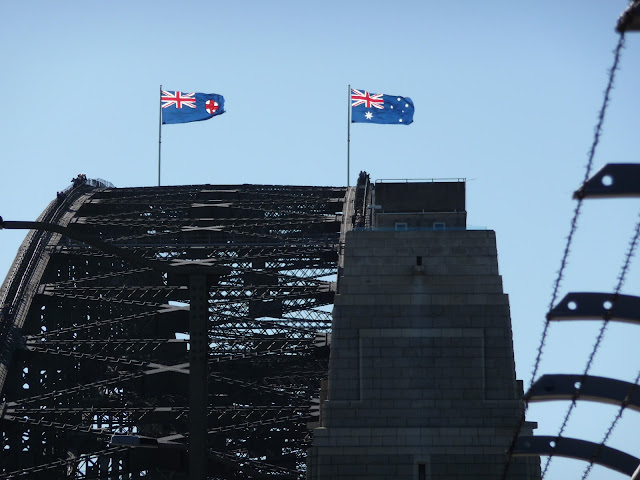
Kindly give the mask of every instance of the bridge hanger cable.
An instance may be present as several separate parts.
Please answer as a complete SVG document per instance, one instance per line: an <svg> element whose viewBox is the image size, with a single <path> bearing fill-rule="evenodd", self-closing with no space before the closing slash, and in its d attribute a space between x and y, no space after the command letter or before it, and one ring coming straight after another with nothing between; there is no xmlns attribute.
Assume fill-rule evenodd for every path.
<svg viewBox="0 0 640 480"><path fill-rule="evenodd" d="M591 175L596 151L599 143L606 113L608 107L616 73L619 68L619 63L625 40L625 35L624 31L620 33L618 43L613 52L614 54L613 64L609 71L607 86L605 90L602 103L595 128L592 143L588 155L582 184L585 184ZM519 421L506 454L505 465L503 472L502 480L506 480L508 473L516 441L520 434L524 425L529 404L529 392L537 376L550 325L550 319L546 317L532 372L528 391L524 397L524 407ZM583 198L578 198L573 214L560 265L554 284L548 310L550 311L557 302L560 288L568 262L569 255L578 226L578 220L581 213Z"/></svg>
<svg viewBox="0 0 640 480"><path fill-rule="evenodd" d="M614 51L614 60L613 65L609 72L608 84L604 94L602 105L598 117L598 121L594 131L593 141L588 156L588 160L586 165L584 178L582 184L584 185L590 177L593 167L593 162L596 150L600 140L607 107L610 101L610 96L613 86L615 74L619 66L619 61L622 49L624 48L624 33L621 33L619 39L616 49ZM568 258L576 231L578 226L578 219L581 213L583 198L578 198L572 219L570 223L570 229L567 239L561 262L554 285L552 294L548 309L551 310L555 305L557 301L560 287L563 279L565 270L568 263ZM535 381L541 361L542 354L548 331L550 320L546 318L543 333L532 373L531 384Z"/></svg>
<svg viewBox="0 0 640 480"><path fill-rule="evenodd" d="M630 388L616 415L607 430L600 444L598 449L594 454L584 472L580 480L586 480L601 450L604 446L621 418L624 411L640 380L640 371L638 371L633 384ZM609 310L612 311L615 306L616 301L626 278L630 266L631 260L636 250L640 236L640 214L638 214L639 219L636 225L634 235L631 239L624 263L618 276L618 283L614 292ZM601 331L602 333L608 322L608 318L605 318ZM596 346L591 355L595 355ZM579 396L579 390L575 393ZM586 377L586 368L584 374Z"/></svg>
<svg viewBox="0 0 640 480"><path fill-rule="evenodd" d="M612 312L615 307L616 302L626 279L627 274L640 237L640 221L636 224L634 234L629 242L629 246L617 279L617 283L611 299L611 305L608 311ZM604 318L595 343L582 373L581 384L583 384L585 379L589 373L598 350L604 338L609 323L610 313ZM580 388L575 391L558 433L556 439L562 437L567 424L580 396ZM554 455L549 455L546 460L541 479L543 480ZM590 470L597 455L596 454L587 468ZM599 447L604 446L604 440ZM586 479L585 475L582 480ZM608 438L608 434L604 439ZM611 431L614 428L610 427Z"/></svg>
<svg viewBox="0 0 640 480"><path fill-rule="evenodd" d="M638 386L638 382L640 382L640 369L636 376L633 384L630 388L617 413L607 430L597 449L594 453L583 473L581 480L586 480L590 473L595 462L623 414L628 405L631 398Z"/></svg>

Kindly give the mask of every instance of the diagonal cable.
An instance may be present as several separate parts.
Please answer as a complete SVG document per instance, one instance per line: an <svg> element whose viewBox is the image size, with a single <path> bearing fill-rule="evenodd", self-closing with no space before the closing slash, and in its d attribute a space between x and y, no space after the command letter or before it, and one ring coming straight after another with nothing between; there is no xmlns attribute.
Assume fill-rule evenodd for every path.
<svg viewBox="0 0 640 480"><path fill-rule="evenodd" d="M614 51L614 57L613 64L609 71L608 80L594 133L593 140L589 151L583 181L583 185L590 178L593 167L593 162L600 139L606 113L614 83L615 74L619 67L620 56L625 43L625 33L621 32L618 43ZM568 262L569 254L578 225L578 221L582 207L583 198L578 198L570 224L570 227L560 265L553 288L548 310L550 311L557 301L560 288ZM528 408L529 392L524 397L524 405L520 419L516 428L506 455L505 466L503 470L502 480L506 480L508 473L516 441L524 425ZM531 377L529 391L537 376L550 324L550 320L547 315L544 326Z"/></svg>
<svg viewBox="0 0 640 480"><path fill-rule="evenodd" d="M640 220L636 225L634 234L630 242L624 261L617 279L617 284L611 299L611 305L607 312L598 334L596 341L590 354L583 372L580 382L583 384L585 379L589 373L597 352L603 340L611 317L611 313L615 307L618 297L626 279L627 274L640 237ZM558 433L556 438L559 439L563 434L572 413L577 404L577 401L580 395L579 387L574 393L571 402ZM543 480L553 458L553 453L548 456L543 470L541 479Z"/></svg>
<svg viewBox="0 0 640 480"><path fill-rule="evenodd" d="M632 257L634 256L640 236L640 213L639 219L636 225L634 235L631 239L624 263L618 276L618 283L611 302L610 312L615 307L615 303L626 279L626 276L630 267ZM631 397L640 379L640 372L638 372L633 385L624 400L616 416L612 422L599 446L598 450L594 454L584 472L581 480L586 480L602 448L612 433L626 408ZM608 318L605 318L602 331L608 322ZM575 394L579 396L579 389Z"/></svg>
<svg viewBox="0 0 640 480"><path fill-rule="evenodd" d="M594 454L584 472L580 480L586 480L592 469L594 464L613 431L617 425L629 403L631 398L638 386L638 382L640 382L640 370L637 374L633 384L630 388L621 405L617 413Z"/></svg>

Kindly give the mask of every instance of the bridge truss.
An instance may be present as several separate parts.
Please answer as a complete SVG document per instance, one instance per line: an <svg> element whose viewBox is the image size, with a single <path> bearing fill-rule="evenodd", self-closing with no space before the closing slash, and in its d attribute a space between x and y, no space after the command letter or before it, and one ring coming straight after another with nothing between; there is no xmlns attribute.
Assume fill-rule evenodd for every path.
<svg viewBox="0 0 640 480"><path fill-rule="evenodd" d="M206 265L218 272L208 294L208 373L206 422L208 479L303 478L311 423L310 406L327 371L328 351L324 338L329 334L339 252L346 188L247 185L132 188L100 188L80 180L47 208L38 221L58 224L77 234L74 240L55 232L30 230L0 291L0 434L0 478L57 479L150 479L187 478L189 345L189 288L163 271L145 266L78 240L78 236L98 238L135 257L171 265Z"/></svg>

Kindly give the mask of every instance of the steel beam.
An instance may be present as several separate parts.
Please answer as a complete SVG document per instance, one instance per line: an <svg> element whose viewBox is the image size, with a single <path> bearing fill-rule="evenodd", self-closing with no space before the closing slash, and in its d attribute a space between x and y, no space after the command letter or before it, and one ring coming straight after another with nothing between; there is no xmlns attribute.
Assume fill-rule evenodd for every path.
<svg viewBox="0 0 640 480"><path fill-rule="evenodd" d="M513 456L558 456L576 459L594 463L630 476L634 473L640 464L640 459L618 450L603 445L574 438L545 436L526 436L517 438L513 452Z"/></svg>
<svg viewBox="0 0 640 480"><path fill-rule="evenodd" d="M576 397L580 400L584 400L621 406L640 412L640 390L637 384L604 377L577 375L544 375L534 383L528 393L527 397L530 402L557 400L571 400Z"/></svg>
<svg viewBox="0 0 640 480"><path fill-rule="evenodd" d="M627 197L636 197L640 196L640 164L607 164L591 178L584 183L574 194L574 198L604 198Z"/></svg>
<svg viewBox="0 0 640 480"><path fill-rule="evenodd" d="M629 31L640 31L640 0L633 0L621 15L619 19L617 24L616 29L619 33L623 33Z"/></svg>
<svg viewBox="0 0 640 480"><path fill-rule="evenodd" d="M207 480L207 394L208 370L207 366L208 352L209 294L207 276L203 274L190 274L189 278L190 308L189 331L190 336L189 365L189 478L193 480Z"/></svg>
<svg viewBox="0 0 640 480"><path fill-rule="evenodd" d="M546 315L549 320L612 320L635 324L640 324L640 297L610 293L590 292L570 292Z"/></svg>

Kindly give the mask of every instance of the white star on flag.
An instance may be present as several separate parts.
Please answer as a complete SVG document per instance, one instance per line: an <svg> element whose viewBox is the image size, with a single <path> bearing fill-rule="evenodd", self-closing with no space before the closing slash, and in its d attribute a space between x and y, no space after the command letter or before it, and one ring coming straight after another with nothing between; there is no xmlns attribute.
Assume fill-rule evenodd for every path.
<svg viewBox="0 0 640 480"><path fill-rule="evenodd" d="M366 112L365 117L366 119L371 120L373 116L371 112Z"/></svg>

